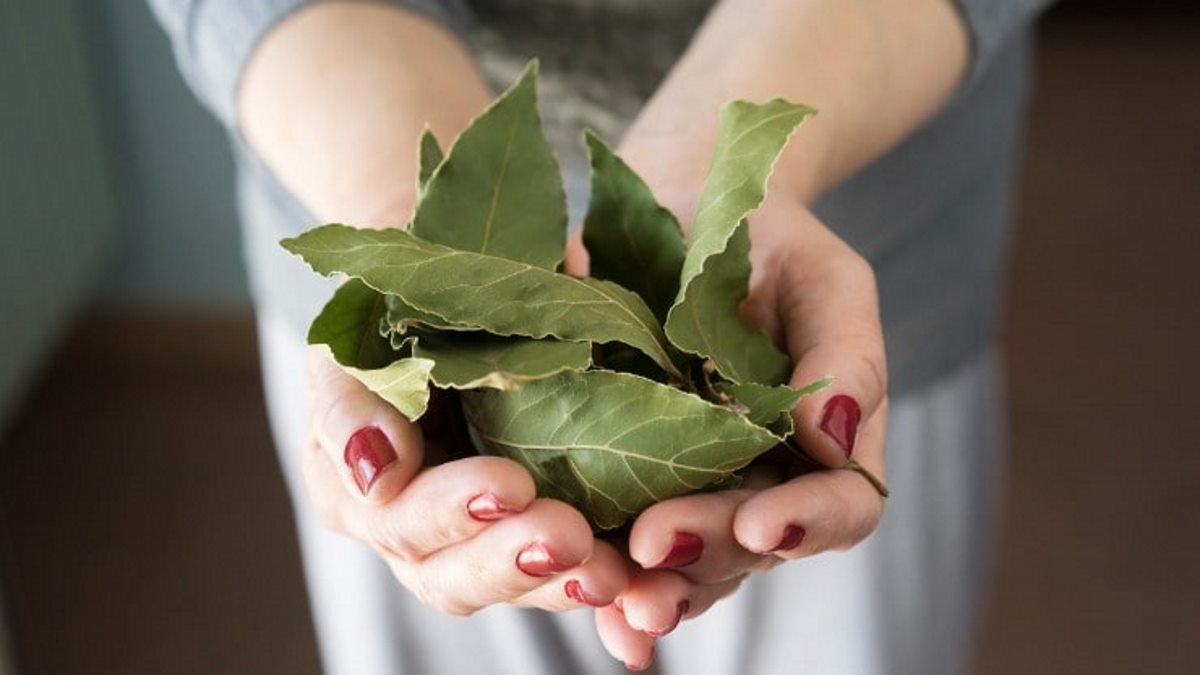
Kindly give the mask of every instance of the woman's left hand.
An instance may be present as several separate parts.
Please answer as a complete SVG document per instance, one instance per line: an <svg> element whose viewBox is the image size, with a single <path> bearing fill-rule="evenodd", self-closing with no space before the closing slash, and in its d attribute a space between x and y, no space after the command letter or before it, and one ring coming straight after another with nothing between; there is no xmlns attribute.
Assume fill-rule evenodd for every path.
<svg viewBox="0 0 1200 675"><path fill-rule="evenodd" d="M674 629L680 621L700 615L721 598L732 593L749 573L768 569L784 561L854 546L874 530L882 514L883 497L863 475L843 469L852 459L880 480L885 480L884 441L887 413L885 360L874 275L868 263L824 225L793 195L777 186L762 208L751 216L752 274L749 293L740 310L745 320L764 329L793 359L792 386L801 387L828 375L835 379L827 389L803 399L793 412L796 443L825 470L795 475L786 465L764 463L753 468L743 489L691 495L660 502L639 515L630 533L628 552L634 564L630 585L614 604L597 611L597 628L602 641L611 654L634 669L650 664L654 640ZM687 191L656 190L676 214L691 213ZM586 269L586 254L577 240L568 247L569 269L578 274Z"/></svg>

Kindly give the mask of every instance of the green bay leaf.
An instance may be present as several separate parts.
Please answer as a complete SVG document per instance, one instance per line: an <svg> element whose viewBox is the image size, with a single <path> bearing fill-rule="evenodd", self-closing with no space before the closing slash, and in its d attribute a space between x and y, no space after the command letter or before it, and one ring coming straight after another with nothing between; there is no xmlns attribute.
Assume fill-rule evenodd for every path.
<svg viewBox="0 0 1200 675"><path fill-rule="evenodd" d="M410 230L427 241L458 249L511 259L547 269L556 269L563 259L567 218L566 202L557 160L542 133L537 107L536 79L538 70L536 61L530 63L519 79L462 132L427 181ZM422 165L426 147L422 142Z"/></svg>
<svg viewBox="0 0 1200 675"><path fill-rule="evenodd" d="M359 278L380 292L397 295L416 309L437 315L451 324L475 326L497 335L519 335L536 338L552 337L575 342L621 342L638 348L679 381L684 378L670 356L662 329L651 311L637 295L613 283L594 279L580 279L517 261L453 249L420 239L408 231L393 229L373 230L330 224L281 242L285 249L302 257L316 272L325 275L340 273Z"/></svg>
<svg viewBox="0 0 1200 675"><path fill-rule="evenodd" d="M376 329L387 310L384 296L357 279L349 279L337 289L310 326L307 338L309 345L323 344L328 346L335 361L340 365L369 369L386 365L397 358L388 340Z"/></svg>
<svg viewBox="0 0 1200 675"><path fill-rule="evenodd" d="M431 376L434 384L443 388L466 389L479 388L512 389L526 382L551 376L569 370L584 370L591 366L591 344L578 342L566 342L550 339L539 340L522 337L503 337L480 333L441 333L421 335L415 344L413 353L415 357L429 359L435 363Z"/></svg>
<svg viewBox="0 0 1200 675"><path fill-rule="evenodd" d="M731 399L731 406L746 416L749 421L772 431L777 437L784 438L793 432L793 421L790 413L803 398L824 389L834 380L830 377L825 377L798 389L787 385L767 386L754 383L716 383L714 389Z"/></svg>
<svg viewBox="0 0 1200 675"><path fill-rule="evenodd" d="M663 322L677 292L685 253L681 229L674 215L659 204L643 180L597 136L587 131L585 138L591 158L591 196L583 227L583 240L590 256L590 274L597 278L610 280L639 294Z"/></svg>
<svg viewBox="0 0 1200 675"><path fill-rule="evenodd" d="M426 127L420 137L418 149L418 194L423 196L429 181L434 172L443 160L444 154L432 130Z"/></svg>
<svg viewBox="0 0 1200 675"><path fill-rule="evenodd" d="M742 323L736 309L745 296L751 267L738 261L750 251L744 218L763 202L769 176L786 142L798 125L816 111L776 98L763 105L736 100L724 107L712 166L701 192L693 224L692 240L688 248L681 275L680 288L665 325L667 335L676 348L711 359L720 374L733 381L778 385L787 381L791 364L785 355L777 351L765 334ZM705 276L721 277L706 283Z"/></svg>
<svg viewBox="0 0 1200 675"><path fill-rule="evenodd" d="M343 369L393 406L410 421L416 421L423 415L427 408L430 396L429 383L434 362L428 359L416 358L402 358L383 367L369 370L343 366Z"/></svg>
<svg viewBox="0 0 1200 675"><path fill-rule="evenodd" d="M511 391L484 390L464 393L462 402L473 440L481 451L510 457L530 469L541 495L567 501L581 510L598 530L617 527L653 503L702 489L727 477L779 442L773 434L734 412L674 388L633 375L603 371L587 371L538 380Z"/></svg>
<svg viewBox="0 0 1200 675"><path fill-rule="evenodd" d="M309 344L326 346L339 366L390 403L411 421L418 419L425 411L429 397L428 384L433 362L427 359L401 357L392 349L388 339L380 334L377 328L385 310L384 296L357 279L350 279L339 288L310 327L308 338Z"/></svg>

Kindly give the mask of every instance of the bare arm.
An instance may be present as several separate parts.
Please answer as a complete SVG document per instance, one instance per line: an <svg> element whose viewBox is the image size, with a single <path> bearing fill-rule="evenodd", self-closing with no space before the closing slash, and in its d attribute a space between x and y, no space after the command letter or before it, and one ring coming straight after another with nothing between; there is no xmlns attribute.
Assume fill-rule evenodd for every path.
<svg viewBox="0 0 1200 675"><path fill-rule="evenodd" d="M655 163L677 163L678 152L660 153L650 148L682 147L686 136L699 160L710 155L719 106L734 98L765 100L777 96L811 105L821 112L792 140L778 171L808 201L888 150L932 115L953 92L966 71L969 48L967 32L951 0L725 0L714 9L683 58L644 109L626 139L625 146L652 176L676 172Z"/></svg>
<svg viewBox="0 0 1200 675"><path fill-rule="evenodd" d="M344 221L364 226L400 225L407 219L415 197L417 141L427 122L442 143L448 143L490 101L490 93L462 44L443 28L415 14L382 5L332 2L315 4L283 22L263 40L246 69L239 102L239 116L246 139L287 187L322 219Z"/></svg>

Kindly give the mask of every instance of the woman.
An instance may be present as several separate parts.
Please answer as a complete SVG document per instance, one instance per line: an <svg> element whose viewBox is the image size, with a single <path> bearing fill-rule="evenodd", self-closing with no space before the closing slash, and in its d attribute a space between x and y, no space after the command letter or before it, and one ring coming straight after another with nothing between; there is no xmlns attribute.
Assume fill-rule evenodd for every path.
<svg viewBox="0 0 1200 675"><path fill-rule="evenodd" d="M272 421L294 497L323 660L329 673L619 673L604 651L635 670L657 660L664 673L952 673L964 670L989 559L1001 445L996 333L1032 20L1045 2L974 0L853 3L842 0L668 1L545 0L478 2L473 48L464 43L467 7L452 0L410 0L395 3L201 0L153 0L193 89L229 128L238 152L242 211L258 311ZM803 401L794 414L800 443L826 467L840 467L849 456L882 477L886 436L893 494L882 522L883 499L861 475L834 469L792 478L762 475L742 489L668 500L642 513L630 534L627 555L592 537L581 515L558 501L535 500L529 475L506 459L476 457L422 470L428 437L302 342L305 326L332 290L275 244L322 220L395 227L407 221L415 198L416 141L427 123L446 146L492 96L478 66L509 80L527 54L543 58L543 109L554 137L573 141L582 122L622 141L619 151L686 226L714 145L719 107L729 99L789 98L822 111L795 135L776 168L767 202L750 220L754 277L744 314L785 344L795 363L794 383L834 374L834 386ZM568 187L581 184L582 160L564 147ZM568 269L586 271L586 254L576 239L568 248Z"/></svg>

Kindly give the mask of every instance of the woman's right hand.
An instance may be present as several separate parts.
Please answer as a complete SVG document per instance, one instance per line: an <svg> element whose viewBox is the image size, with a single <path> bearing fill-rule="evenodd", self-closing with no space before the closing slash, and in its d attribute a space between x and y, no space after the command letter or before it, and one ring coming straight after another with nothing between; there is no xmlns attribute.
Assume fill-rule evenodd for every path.
<svg viewBox="0 0 1200 675"><path fill-rule="evenodd" d="M584 516L563 502L536 498L532 478L521 465L501 457L474 456L425 467L427 455L449 454L452 435L434 420L415 425L334 363L326 350L313 346L308 354L310 424L301 467L310 504L324 526L368 544L386 561L398 581L425 605L455 615L468 615L491 604L505 603L554 611L609 604L627 585L627 571L621 555L610 545L595 539Z"/></svg>

